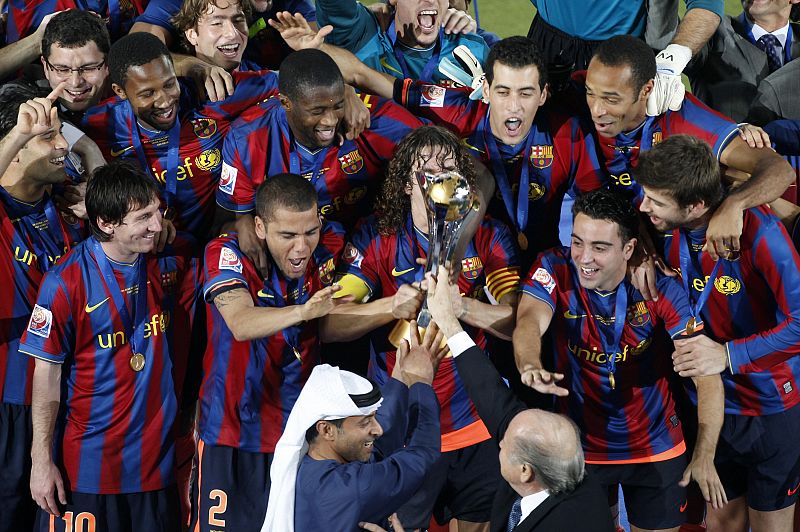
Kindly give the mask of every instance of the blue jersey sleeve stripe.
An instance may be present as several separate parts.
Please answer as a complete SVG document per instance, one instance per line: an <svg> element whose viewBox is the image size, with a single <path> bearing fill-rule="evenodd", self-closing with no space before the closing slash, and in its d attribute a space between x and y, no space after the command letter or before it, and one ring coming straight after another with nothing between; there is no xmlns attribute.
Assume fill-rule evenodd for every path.
<svg viewBox="0 0 800 532"><path fill-rule="evenodd" d="M715 156L719 161L722 154L725 149L739 134L739 130L737 124L731 124L731 129L724 135L720 135L714 147Z"/></svg>
<svg viewBox="0 0 800 532"><path fill-rule="evenodd" d="M545 302L553 311L555 314L555 308L553 304L549 299L545 299L539 295L530 290L530 289L527 285L523 285L521 292L541 301Z"/></svg>
<svg viewBox="0 0 800 532"><path fill-rule="evenodd" d="M229 206L234 204L222 204L218 198L215 203L221 208L229 212L240 214L248 214L254 212L254 204L241 205L234 207Z"/></svg>
<svg viewBox="0 0 800 532"><path fill-rule="evenodd" d="M28 345L26 345L26 349L21 348L17 351L37 359L43 360L50 363L59 364L63 364L64 360L64 355L53 355L44 351Z"/></svg>

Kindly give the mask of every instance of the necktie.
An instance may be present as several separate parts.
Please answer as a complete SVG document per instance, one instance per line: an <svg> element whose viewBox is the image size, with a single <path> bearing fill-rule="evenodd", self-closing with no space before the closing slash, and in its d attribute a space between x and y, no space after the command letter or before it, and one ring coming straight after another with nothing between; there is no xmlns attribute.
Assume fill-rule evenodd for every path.
<svg viewBox="0 0 800 532"><path fill-rule="evenodd" d="M779 50L781 46L778 38L771 34L766 34L757 39L757 46L766 53L770 74L782 66L781 58L779 54Z"/></svg>
<svg viewBox="0 0 800 532"><path fill-rule="evenodd" d="M522 514L521 507L521 497L518 497L515 501L510 512L507 525L507 532L512 532L520 522Z"/></svg>

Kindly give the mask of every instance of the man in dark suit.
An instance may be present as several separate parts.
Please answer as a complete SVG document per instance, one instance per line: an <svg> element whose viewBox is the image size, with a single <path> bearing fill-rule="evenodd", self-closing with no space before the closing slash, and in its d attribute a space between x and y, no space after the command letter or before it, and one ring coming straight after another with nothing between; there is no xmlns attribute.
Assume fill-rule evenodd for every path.
<svg viewBox="0 0 800 532"><path fill-rule="evenodd" d="M433 277L429 278L428 306L434 320L448 339L448 345L466 389L493 438L499 442L501 473L505 481L499 485L491 515L491 532L521 532L567 530L580 530L584 532L613 532L614 528L606 496L598 484L585 474L583 453L577 428L567 417L535 409L528 409L506 386L490 361L461 327L453 311L450 299L455 290L447 280L448 274L440 267L438 287Z"/></svg>
<svg viewBox="0 0 800 532"><path fill-rule="evenodd" d="M768 76L775 78L774 74L786 68L800 53L800 24L790 23L790 19L797 18L798 0L770 0L763 2L742 0L743 12L737 16L725 16L714 34L703 49L696 54L685 70L691 84L693 94L709 106L738 122L749 121L761 126L777 116L764 113L764 109L750 107L762 82ZM789 92L780 96L793 96L796 84L785 87Z"/></svg>

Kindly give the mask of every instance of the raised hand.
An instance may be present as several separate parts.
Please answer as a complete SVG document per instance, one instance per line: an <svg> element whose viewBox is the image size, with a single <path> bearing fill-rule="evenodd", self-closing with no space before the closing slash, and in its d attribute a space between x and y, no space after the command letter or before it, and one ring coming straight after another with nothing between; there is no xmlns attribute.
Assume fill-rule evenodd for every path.
<svg viewBox="0 0 800 532"><path fill-rule="evenodd" d="M59 123L57 107L54 104L62 94L67 82L62 82L47 96L43 98L40 97L29 100L21 105L18 112L17 121L14 129L26 142L31 139L39 135L45 134Z"/></svg>
<svg viewBox="0 0 800 532"><path fill-rule="evenodd" d="M310 26L302 14L298 13L294 14L286 11L276 13L275 18L268 21L269 24L280 33L284 41L294 50L309 49L320 49L324 42L324 38L333 31L333 26L329 25L323 27L316 31Z"/></svg>

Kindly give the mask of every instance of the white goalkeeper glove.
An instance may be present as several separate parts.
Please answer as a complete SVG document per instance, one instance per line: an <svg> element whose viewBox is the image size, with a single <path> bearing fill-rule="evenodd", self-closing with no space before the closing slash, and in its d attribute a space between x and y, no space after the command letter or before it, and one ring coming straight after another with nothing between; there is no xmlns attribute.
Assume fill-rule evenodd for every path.
<svg viewBox="0 0 800 532"><path fill-rule="evenodd" d="M460 45L454 49L453 54L454 61L446 57L442 58L439 65L440 72L455 82L457 86L465 86L473 89L470 95L470 99L475 100L482 99L483 83L485 76L483 69L480 62L472 52L464 45Z"/></svg>
<svg viewBox="0 0 800 532"><path fill-rule="evenodd" d="M669 110L678 111L681 107L685 94L685 89L681 77L683 70L691 59L692 55L691 50L686 46L675 44L670 44L656 56L657 71L653 89L647 100L646 113L650 116L657 116Z"/></svg>

